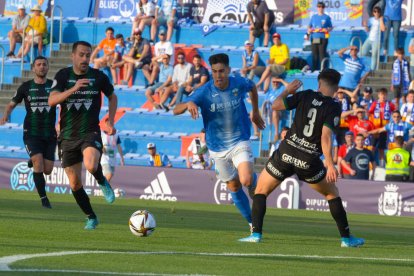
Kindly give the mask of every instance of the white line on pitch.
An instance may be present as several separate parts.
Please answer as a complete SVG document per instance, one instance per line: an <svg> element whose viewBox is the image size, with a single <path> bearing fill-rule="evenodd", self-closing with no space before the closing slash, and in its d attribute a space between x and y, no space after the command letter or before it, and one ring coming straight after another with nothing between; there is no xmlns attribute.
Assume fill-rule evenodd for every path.
<svg viewBox="0 0 414 276"><path fill-rule="evenodd" d="M0 260L0 271L14 271L8 266L15 262L32 258L62 256L67 255L90 254L118 254L141 255L182 255L205 256L215 256L238 257L274 257L285 258L308 259L340 259L357 260L376 261L399 262L414 262L414 259L393 258L371 257L336 256L308 255L282 254L239 253L220 253L198 252L199 253L191 252L181 252L165 251L149 252L127 251L121 252L123 251L62 251L62 252L16 255L1 257ZM112 273L110 272L95 272L99 274L106 273ZM33 269L32 271L48 271L46 270L41 270ZM127 275L141 275L139 274L124 274ZM168 275L166 274L151 274L154 275ZM55 270L58 271L65 272L65 270ZM93 271L87 272L90 273L94 273Z"/></svg>

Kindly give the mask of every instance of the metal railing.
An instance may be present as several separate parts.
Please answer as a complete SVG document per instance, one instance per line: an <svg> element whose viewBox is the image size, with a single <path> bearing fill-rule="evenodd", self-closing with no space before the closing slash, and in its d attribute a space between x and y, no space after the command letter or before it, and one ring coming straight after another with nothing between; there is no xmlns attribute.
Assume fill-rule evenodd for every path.
<svg viewBox="0 0 414 276"><path fill-rule="evenodd" d="M329 62L328 65L329 67L327 68L331 68L332 67L332 63L329 57L326 57L321 61L320 70L321 71L325 69L325 63L328 62Z"/></svg>
<svg viewBox="0 0 414 276"><path fill-rule="evenodd" d="M63 17L63 11L60 5L53 5L51 11L51 19L50 38L50 56L52 55L53 45L53 41L54 23L54 11L56 7L58 9L60 13L59 14L59 47L62 43L62 35Z"/></svg>
<svg viewBox="0 0 414 276"><path fill-rule="evenodd" d="M1 45L0 44L1 57L2 61L1 63L1 67L0 84L0 89L3 85L4 75L4 64L5 54L5 50L3 46Z"/></svg>
<svg viewBox="0 0 414 276"><path fill-rule="evenodd" d="M29 25L26 27L29 28L31 33L32 38L31 42L30 59L30 65L33 61L34 51L34 41L35 31L33 27ZM24 63L24 57L23 55L26 44L25 40L26 38L26 34L25 29L22 33L22 49L21 64L21 73L23 73Z"/></svg>
<svg viewBox="0 0 414 276"><path fill-rule="evenodd" d="M359 44L359 45L358 49L361 50L362 46L362 40L359 36L355 36L351 39L350 46L353 46L354 45L354 41L357 40L358 40Z"/></svg>

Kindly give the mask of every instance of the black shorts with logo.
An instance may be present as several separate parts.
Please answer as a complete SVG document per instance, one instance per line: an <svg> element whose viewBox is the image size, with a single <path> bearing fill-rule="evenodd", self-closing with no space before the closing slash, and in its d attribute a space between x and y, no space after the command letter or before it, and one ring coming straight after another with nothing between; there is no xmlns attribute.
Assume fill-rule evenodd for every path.
<svg viewBox="0 0 414 276"><path fill-rule="evenodd" d="M44 137L34 136L24 135L23 138L26 150L28 153L30 157L40 153L43 155L43 158L48 160L53 161L55 160L56 142L56 138L54 137Z"/></svg>
<svg viewBox="0 0 414 276"><path fill-rule="evenodd" d="M287 144L282 142L279 147L268 160L265 167L267 172L275 178L281 181L290 176L296 174L300 180L304 181L311 184L315 184L323 180L326 174L326 170L321 159L317 156L306 153Z"/></svg>
<svg viewBox="0 0 414 276"><path fill-rule="evenodd" d="M92 147L98 150L102 155L102 143L101 134L97 132L89 133L84 137L74 140L69 140L65 139L59 140L59 149L60 155L62 159L62 168L68 167L74 165L83 161L83 153L84 149L88 147Z"/></svg>

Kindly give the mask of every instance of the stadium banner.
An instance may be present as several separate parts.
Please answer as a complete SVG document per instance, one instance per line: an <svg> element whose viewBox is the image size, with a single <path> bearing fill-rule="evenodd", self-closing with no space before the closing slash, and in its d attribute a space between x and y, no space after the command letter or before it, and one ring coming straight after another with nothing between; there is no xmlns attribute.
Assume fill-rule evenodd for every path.
<svg viewBox="0 0 414 276"><path fill-rule="evenodd" d="M249 0L229 0L225 1L219 0L178 0L177 5L177 15L179 19L186 18L196 23L207 24L222 24L237 23L239 24L248 23L246 10L246 6ZM133 17L137 14L139 0L98 0L98 18L121 18L125 19ZM291 24L293 21L293 4L292 0L285 1L281 0L266 0L268 6L275 14L275 24Z"/></svg>
<svg viewBox="0 0 414 276"><path fill-rule="evenodd" d="M117 196L149 200L199 202L215 204L232 204L231 196L227 189L226 184L216 179L214 171L210 171L183 169L131 166L116 167L115 175L111 182ZM377 214L387 216L414 216L414 184L397 182L349 180L340 179L337 184L346 210L352 213L360 213ZM268 207L294 209L301 209L321 211L329 211L328 201L304 183L292 177L285 180L268 198L267 203ZM26 160L12 159L0 159L0 188L24 191L35 191L35 186L33 181L32 170L28 168ZM68 180L63 168L56 164L50 176L46 176L47 189L48 193L67 194L71 193ZM101 190L92 175L83 171L82 180L86 192L93 196L102 196Z"/></svg>
<svg viewBox="0 0 414 276"><path fill-rule="evenodd" d="M325 13L331 17L333 27L334 26L362 26L363 6L363 0L330 0L328 1L321 1L325 3ZM294 16L293 23L307 26L309 23L312 16L317 13L317 3L320 0L294 0Z"/></svg>
<svg viewBox="0 0 414 276"><path fill-rule="evenodd" d="M30 14L30 9L35 5L40 5L43 13L46 11L49 5L49 0L5 0L5 4L4 13L5 16L16 15L18 10L19 9L17 9L20 4L23 4L26 8L26 12Z"/></svg>
<svg viewBox="0 0 414 276"><path fill-rule="evenodd" d="M182 7L182 12L180 17L189 18L198 23L205 24L230 24L228 23L248 24L247 9L246 10L249 0L229 0L225 1L219 0L179 0L179 2ZM293 23L293 0L266 0L269 9L273 11L275 15L275 24L282 25Z"/></svg>

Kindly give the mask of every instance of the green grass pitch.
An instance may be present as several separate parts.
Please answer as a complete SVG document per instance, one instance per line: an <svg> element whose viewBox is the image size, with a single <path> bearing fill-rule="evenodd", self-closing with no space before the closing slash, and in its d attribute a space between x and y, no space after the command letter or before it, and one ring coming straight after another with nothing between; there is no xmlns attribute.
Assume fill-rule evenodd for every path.
<svg viewBox="0 0 414 276"><path fill-rule="evenodd" d="M215 205L175 202L146 201L135 199L117 199L113 205L106 204L103 198L92 197L91 201L101 223L95 231L84 231L84 216L70 195L49 195L53 210L41 208L39 197L35 193L0 190L0 270L0 274L19 275L90 275L94 272L115 275L163 275L167 274L178 275L188 274L219 275L414 275L414 218L348 214L352 233L367 240L363 248L341 248L336 226L329 213L297 210L268 209L265 219L263 242L258 244L241 243L236 240L248 235L248 226L234 206ZM158 225L152 236L141 238L132 235L128 226L129 216L138 209L146 209L153 213ZM38 254L69 251L74 254L58 256L38 256L13 262L7 266L12 270L5 272L5 257L24 254Z"/></svg>

